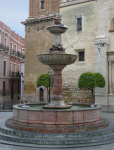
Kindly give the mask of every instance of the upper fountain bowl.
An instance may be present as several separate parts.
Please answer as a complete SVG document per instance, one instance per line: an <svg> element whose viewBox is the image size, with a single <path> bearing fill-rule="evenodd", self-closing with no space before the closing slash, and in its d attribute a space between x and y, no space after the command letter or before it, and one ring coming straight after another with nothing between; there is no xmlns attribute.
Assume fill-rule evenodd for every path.
<svg viewBox="0 0 114 150"><path fill-rule="evenodd" d="M66 32L67 29L68 31L68 28L66 26L62 25L54 25L47 28L47 29L50 33L55 34L62 34Z"/></svg>
<svg viewBox="0 0 114 150"><path fill-rule="evenodd" d="M77 55L69 54L42 54L37 56L40 62L46 65L68 65L73 64L76 60L77 59Z"/></svg>

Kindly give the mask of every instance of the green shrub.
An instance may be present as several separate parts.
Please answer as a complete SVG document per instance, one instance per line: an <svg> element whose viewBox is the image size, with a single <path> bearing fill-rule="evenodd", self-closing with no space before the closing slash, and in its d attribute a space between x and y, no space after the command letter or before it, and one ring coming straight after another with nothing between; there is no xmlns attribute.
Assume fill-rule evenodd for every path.
<svg viewBox="0 0 114 150"><path fill-rule="evenodd" d="M80 89L85 88L90 89L92 93L92 105L93 103L93 95L94 97L93 93L93 89L96 87L98 87L103 88L105 85L105 80L102 74L98 73L94 73L88 72L87 73L83 73L80 77L78 82L78 86Z"/></svg>

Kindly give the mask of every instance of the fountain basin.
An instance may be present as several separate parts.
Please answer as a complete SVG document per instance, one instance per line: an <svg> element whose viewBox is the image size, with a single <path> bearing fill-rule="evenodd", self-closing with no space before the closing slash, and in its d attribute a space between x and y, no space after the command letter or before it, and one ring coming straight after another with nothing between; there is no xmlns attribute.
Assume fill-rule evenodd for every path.
<svg viewBox="0 0 114 150"><path fill-rule="evenodd" d="M59 53L61 54L42 54L37 56L40 62L46 65L69 65L75 62L77 58L77 55L69 54L63 54Z"/></svg>
<svg viewBox="0 0 114 150"><path fill-rule="evenodd" d="M6 126L17 129L25 130L29 131L46 132L70 132L76 132L80 131L93 130L101 128L108 126L108 124L103 124L103 119L101 115L101 107L99 106L94 107L96 108L88 108L86 107L82 109L76 109L72 108L68 109L43 109L43 107L32 109L34 108L22 108L22 104L17 105L13 106L13 117L10 119L6 121ZM34 104L35 108L37 105L41 106L40 104ZM28 104L29 106L33 106L33 104Z"/></svg>
<svg viewBox="0 0 114 150"><path fill-rule="evenodd" d="M47 28L48 31L53 34L62 34L66 32L66 30L67 30L69 29L65 26L55 25L53 26L51 26Z"/></svg>

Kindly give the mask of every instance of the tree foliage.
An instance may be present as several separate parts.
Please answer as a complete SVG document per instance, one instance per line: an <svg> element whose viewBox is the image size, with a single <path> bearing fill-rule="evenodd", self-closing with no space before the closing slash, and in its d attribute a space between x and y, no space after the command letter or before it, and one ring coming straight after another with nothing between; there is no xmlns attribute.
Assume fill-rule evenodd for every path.
<svg viewBox="0 0 114 150"><path fill-rule="evenodd" d="M94 73L88 72L87 73L83 73L80 77L78 82L78 86L80 89L85 88L87 88L91 90L92 94L92 104L93 102L93 89L97 87L102 88L105 86L105 80L102 74L98 73Z"/></svg>
<svg viewBox="0 0 114 150"><path fill-rule="evenodd" d="M49 75L47 74L43 74L39 76L37 80L37 87L42 86L44 86L48 88L49 86ZM53 77L53 75L50 75L50 87L54 86L53 85L52 81Z"/></svg>

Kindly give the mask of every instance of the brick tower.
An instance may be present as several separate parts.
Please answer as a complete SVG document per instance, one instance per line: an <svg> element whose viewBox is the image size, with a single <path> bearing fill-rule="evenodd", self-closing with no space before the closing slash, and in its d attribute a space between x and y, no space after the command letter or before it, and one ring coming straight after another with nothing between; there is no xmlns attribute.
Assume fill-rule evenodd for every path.
<svg viewBox="0 0 114 150"><path fill-rule="evenodd" d="M25 25L25 56L26 54L25 63L25 72L24 91L24 96L23 100L27 101L28 99L32 97L32 101L35 102L35 101L36 83L37 79L41 74L49 72L48 71L49 67L42 64L38 61L37 56L38 55L42 53L47 53L51 47L54 41L54 36L47 31L47 27L52 25L53 23L53 19L58 12L59 14L59 0L29 0L29 18L24 22L21 23Z"/></svg>

